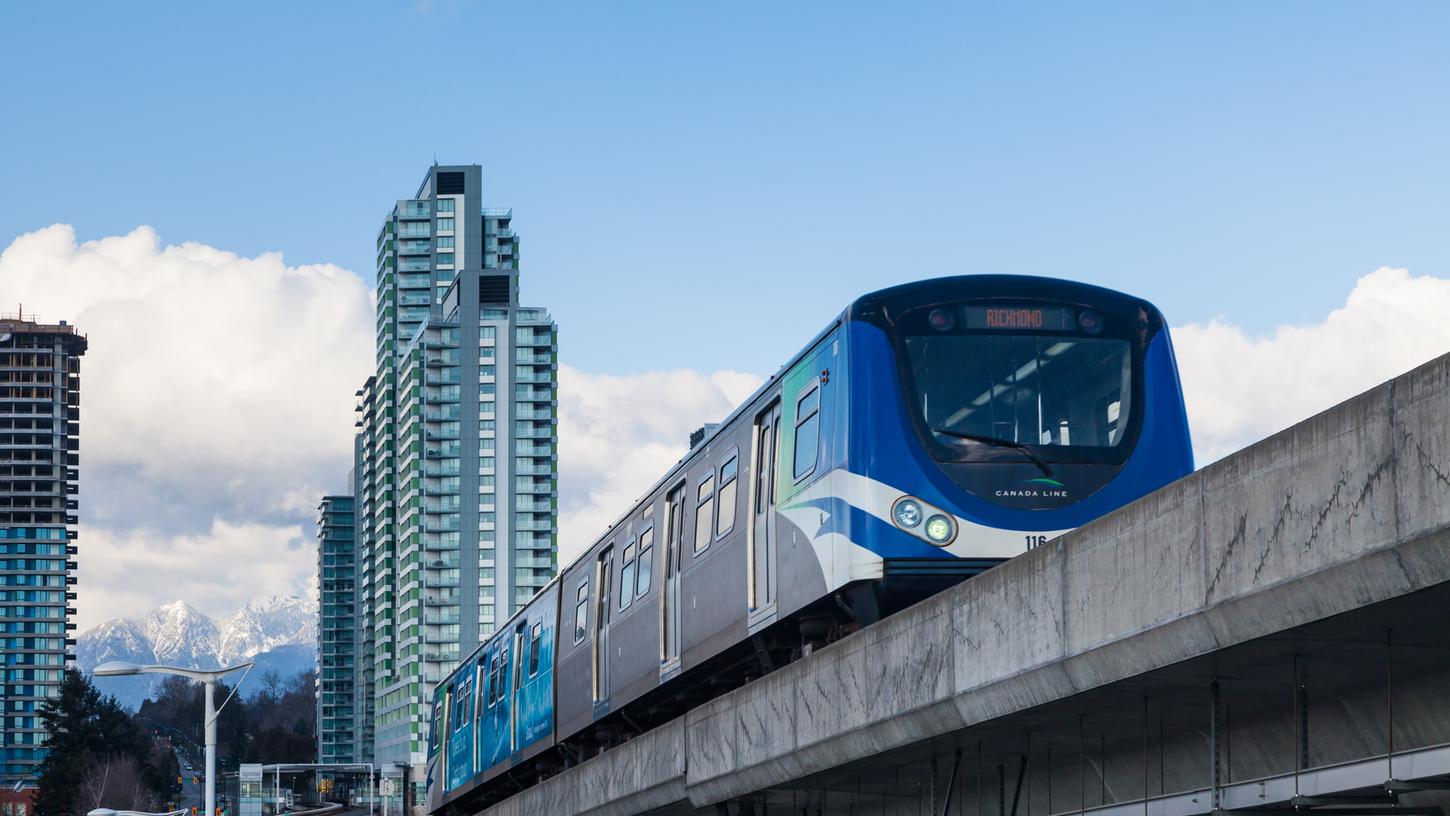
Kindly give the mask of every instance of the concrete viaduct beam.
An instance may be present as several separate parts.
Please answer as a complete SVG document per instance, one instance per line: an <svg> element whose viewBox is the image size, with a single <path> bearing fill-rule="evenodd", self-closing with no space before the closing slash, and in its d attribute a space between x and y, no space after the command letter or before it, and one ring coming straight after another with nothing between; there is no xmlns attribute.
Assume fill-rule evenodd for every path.
<svg viewBox="0 0 1450 816"><path fill-rule="evenodd" d="M1445 356L1249 447L1123 509L798 661L487 810L488 814L633 814L664 806L707 807L1014 715L1450 581L1450 356Z"/></svg>

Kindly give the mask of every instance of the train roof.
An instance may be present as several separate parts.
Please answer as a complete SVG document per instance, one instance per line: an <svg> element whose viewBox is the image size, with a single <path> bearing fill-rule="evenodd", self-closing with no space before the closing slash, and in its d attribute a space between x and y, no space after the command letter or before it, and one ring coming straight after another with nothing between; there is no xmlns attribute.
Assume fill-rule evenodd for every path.
<svg viewBox="0 0 1450 816"><path fill-rule="evenodd" d="M1033 297L1086 304L1109 311L1128 311L1143 307L1162 322L1161 312L1147 299L1088 283L1040 276L985 274L944 277L909 282L868 293L856 299L845 311L846 320L863 319L885 310L898 301L919 305L923 297L940 296L948 300L965 297L1024 298L1024 288L1031 288Z"/></svg>

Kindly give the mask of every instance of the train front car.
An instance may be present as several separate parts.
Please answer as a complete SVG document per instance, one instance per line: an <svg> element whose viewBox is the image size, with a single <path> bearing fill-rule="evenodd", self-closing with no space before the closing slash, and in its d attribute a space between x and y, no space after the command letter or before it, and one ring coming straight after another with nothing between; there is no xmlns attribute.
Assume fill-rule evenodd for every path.
<svg viewBox="0 0 1450 816"><path fill-rule="evenodd" d="M812 539L815 551L832 559L828 567L861 621L869 622L1111 511L1193 471L1192 454L1180 384L1166 324L1157 309L1145 301L1103 288L1057 280L1011 276L971 276L911 283L867 295L852 304L845 317L848 419L841 429L843 455L830 475L780 505L782 514Z"/></svg>

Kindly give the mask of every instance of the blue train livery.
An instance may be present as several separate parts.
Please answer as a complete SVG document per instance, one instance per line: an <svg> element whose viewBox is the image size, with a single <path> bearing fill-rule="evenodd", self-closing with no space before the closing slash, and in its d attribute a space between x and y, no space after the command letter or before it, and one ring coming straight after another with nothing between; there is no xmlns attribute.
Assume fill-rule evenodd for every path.
<svg viewBox="0 0 1450 816"><path fill-rule="evenodd" d="M1185 408L1167 322L1142 298L1076 282L1015 276L962 276L903 284L859 297L724 421L693 436L689 452L591 542L570 542L583 552L440 684L429 738L429 811L440 816L472 812L604 750L944 588L1048 542L1192 472L1193 460Z"/></svg>

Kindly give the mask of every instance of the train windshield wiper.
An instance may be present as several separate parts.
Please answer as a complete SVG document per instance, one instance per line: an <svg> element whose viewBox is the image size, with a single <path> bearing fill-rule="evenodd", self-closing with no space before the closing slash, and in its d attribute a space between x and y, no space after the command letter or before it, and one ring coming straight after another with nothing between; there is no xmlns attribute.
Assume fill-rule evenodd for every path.
<svg viewBox="0 0 1450 816"><path fill-rule="evenodd" d="M1035 465L1048 477L1052 477L1052 473L1047 464L1029 450L1025 444L993 436L977 434L936 427L931 427L933 432L952 437L973 441L995 447L1003 447L1015 450L1021 454Z"/></svg>

